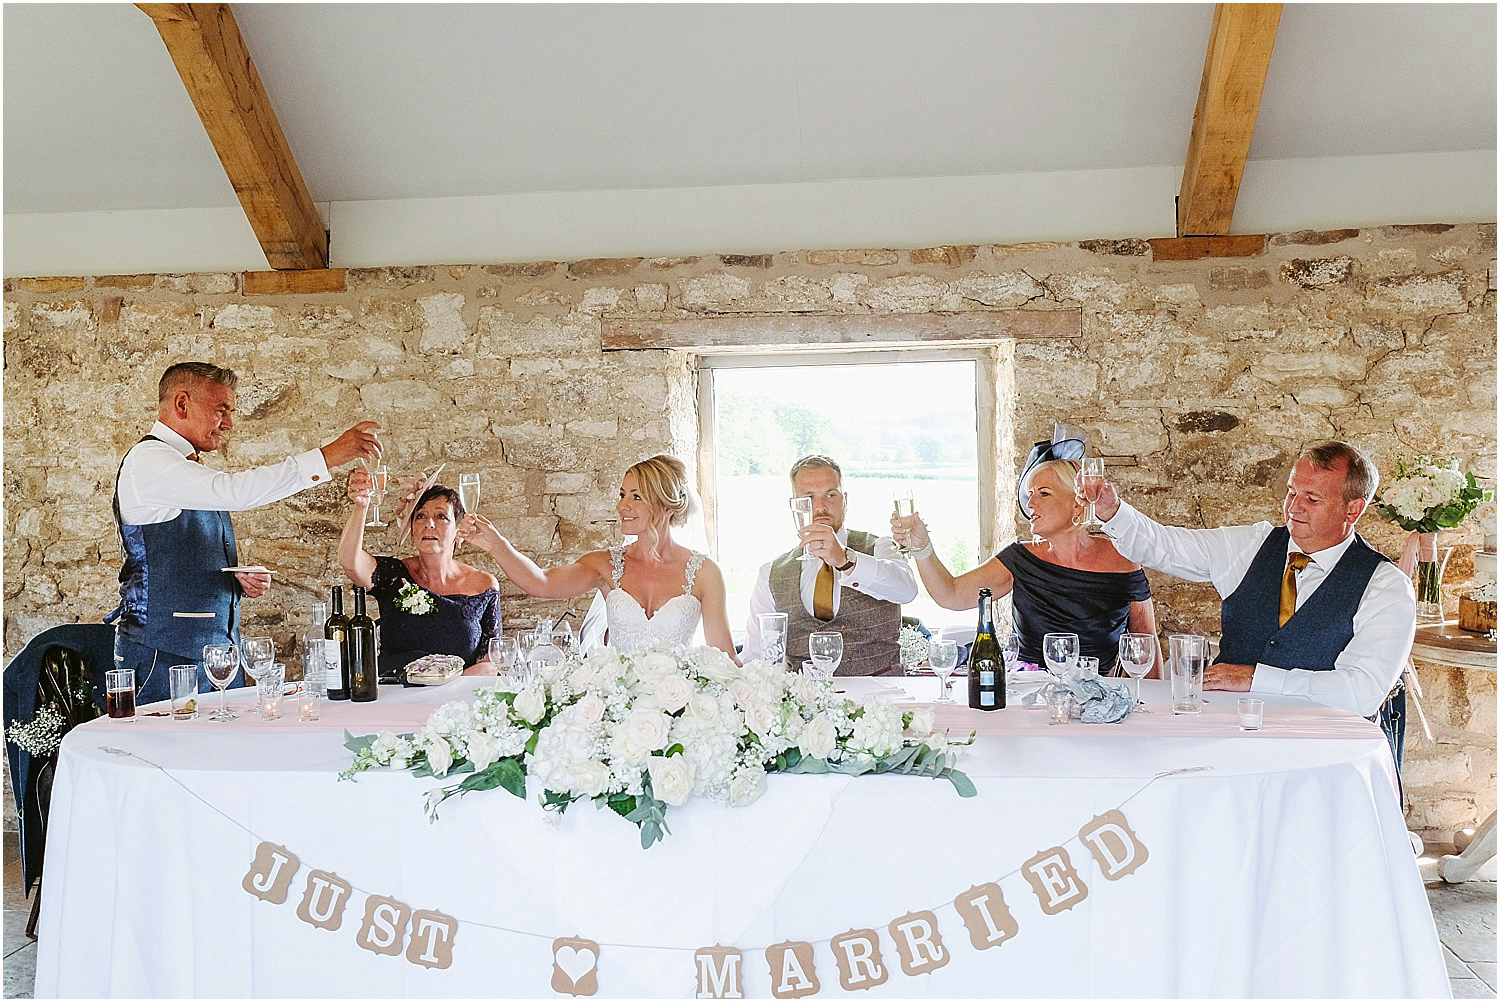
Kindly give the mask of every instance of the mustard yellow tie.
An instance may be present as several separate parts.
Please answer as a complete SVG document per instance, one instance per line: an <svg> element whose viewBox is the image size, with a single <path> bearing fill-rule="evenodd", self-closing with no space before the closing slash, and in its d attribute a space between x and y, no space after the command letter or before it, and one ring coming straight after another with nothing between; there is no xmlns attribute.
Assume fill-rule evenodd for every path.
<svg viewBox="0 0 1500 1002"><path fill-rule="evenodd" d="M833 604L834 572L832 567L826 562L821 562L815 581L813 600L813 613L816 618L822 621L830 621L834 615Z"/></svg>
<svg viewBox="0 0 1500 1002"><path fill-rule="evenodd" d="M201 464L202 460L197 452L194 452L185 457L189 460L195 463Z"/></svg>
<svg viewBox="0 0 1500 1002"><path fill-rule="evenodd" d="M1311 559L1306 553L1294 552L1288 555L1288 563L1281 584L1278 622L1278 626L1284 626L1295 612L1297 595L1296 574L1306 567Z"/></svg>

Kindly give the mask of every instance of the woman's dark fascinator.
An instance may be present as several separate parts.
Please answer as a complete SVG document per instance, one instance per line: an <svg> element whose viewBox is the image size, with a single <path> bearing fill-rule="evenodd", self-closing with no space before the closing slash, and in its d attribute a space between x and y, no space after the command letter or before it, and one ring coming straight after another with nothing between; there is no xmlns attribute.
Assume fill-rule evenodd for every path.
<svg viewBox="0 0 1500 1002"><path fill-rule="evenodd" d="M1052 439L1035 442L1027 455L1017 485L1017 504L1022 518L1027 518L1026 501L1026 485L1029 477L1038 466L1054 460L1067 460L1076 462L1082 459L1085 453L1087 438L1081 430L1056 422Z"/></svg>

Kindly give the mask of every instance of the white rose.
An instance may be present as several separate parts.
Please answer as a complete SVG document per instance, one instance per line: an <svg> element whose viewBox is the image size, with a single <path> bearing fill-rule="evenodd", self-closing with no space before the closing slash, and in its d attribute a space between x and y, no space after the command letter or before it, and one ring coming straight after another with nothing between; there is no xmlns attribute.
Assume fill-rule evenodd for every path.
<svg viewBox="0 0 1500 1002"><path fill-rule="evenodd" d="M836 729L832 721L825 714L817 714L805 726L798 742L799 749L805 755L815 759L826 759L832 755L837 745Z"/></svg>
<svg viewBox="0 0 1500 1002"><path fill-rule="evenodd" d="M770 734L779 720L779 715L775 707L764 702L754 701L744 707L745 723L748 728L761 738Z"/></svg>
<svg viewBox="0 0 1500 1002"><path fill-rule="evenodd" d="M947 737L946 733L932 733L927 736L924 743L931 749L935 751L943 751L947 745Z"/></svg>
<svg viewBox="0 0 1500 1002"><path fill-rule="evenodd" d="M739 669L725 653L717 648L703 648L694 659L695 666L700 675L711 681L722 684L728 684L740 675Z"/></svg>
<svg viewBox="0 0 1500 1002"><path fill-rule="evenodd" d="M745 679L736 679L728 685L728 691L738 705L745 707L756 699L756 686L751 682Z"/></svg>
<svg viewBox="0 0 1500 1002"><path fill-rule="evenodd" d="M704 692L697 692L692 695L688 705L688 715L697 723L706 727L712 727L717 725L721 718L719 701L714 695Z"/></svg>
<svg viewBox="0 0 1500 1002"><path fill-rule="evenodd" d="M542 686L534 683L525 687L517 694L513 704L513 710L516 715L527 723L534 725L540 721L544 715L546 706Z"/></svg>
<svg viewBox="0 0 1500 1002"><path fill-rule="evenodd" d="M469 733L466 744L466 756L473 764L476 771L482 771L499 758L497 742L487 733L483 731L477 730Z"/></svg>
<svg viewBox="0 0 1500 1002"><path fill-rule="evenodd" d="M677 670L676 660L670 655L657 650L635 659L632 663L632 670L639 680L652 686Z"/></svg>
<svg viewBox="0 0 1500 1002"><path fill-rule="evenodd" d="M673 713L684 708L695 694L695 686L679 673L674 672L664 678L659 682L655 691L655 699L659 706L668 713Z"/></svg>
<svg viewBox="0 0 1500 1002"><path fill-rule="evenodd" d="M424 747L428 763L435 775L440 777L446 774L453 762L452 749L442 737L433 736L428 739Z"/></svg>
<svg viewBox="0 0 1500 1002"><path fill-rule="evenodd" d="M659 750L665 747L670 733L670 722L664 713L653 710L635 710L624 721L624 730L636 744L648 750Z"/></svg>
<svg viewBox="0 0 1500 1002"><path fill-rule="evenodd" d="M912 719L907 729L907 733L914 737L926 737L932 733L935 720L934 711L930 706L913 712Z"/></svg>
<svg viewBox="0 0 1500 1002"><path fill-rule="evenodd" d="M597 663L591 660L585 660L574 667L569 676L569 683L573 692L580 693L588 689L595 680L599 673L599 668Z"/></svg>
<svg viewBox="0 0 1500 1002"><path fill-rule="evenodd" d="M671 806L679 806L685 802L691 793L693 782L692 770L688 761L681 755L668 757L653 756L648 760L647 767L651 781L653 796Z"/></svg>
<svg viewBox="0 0 1500 1002"><path fill-rule="evenodd" d="M734 806L744 806L759 798L766 791L766 772L758 764L737 769L729 784L729 803Z"/></svg>
<svg viewBox="0 0 1500 1002"><path fill-rule="evenodd" d="M585 724L590 725L597 723L602 719L605 711L605 703L595 694L591 692L584 695L574 706L574 711L580 721Z"/></svg>
<svg viewBox="0 0 1500 1002"><path fill-rule="evenodd" d="M574 790L582 795L592 797L604 792L611 777L610 769L601 761L594 759L583 759L569 762L567 769L574 782Z"/></svg>
<svg viewBox="0 0 1500 1002"><path fill-rule="evenodd" d="M614 760L636 766L642 765L650 750L641 746L632 738L627 729L622 727L615 731L610 744L610 757Z"/></svg>

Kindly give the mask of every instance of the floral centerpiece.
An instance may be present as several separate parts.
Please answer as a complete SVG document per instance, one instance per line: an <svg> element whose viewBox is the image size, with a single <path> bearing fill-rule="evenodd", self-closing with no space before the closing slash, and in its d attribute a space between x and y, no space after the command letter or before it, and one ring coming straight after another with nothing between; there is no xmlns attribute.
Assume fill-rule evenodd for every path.
<svg viewBox="0 0 1500 1002"><path fill-rule="evenodd" d="M1437 534L1440 530L1457 526L1483 502L1491 498L1493 493L1480 489L1473 474L1460 471L1457 457L1441 461L1420 455L1411 461L1398 457L1394 477L1380 493L1374 506L1376 513L1407 531L1417 533L1416 572L1414 576L1419 621L1442 621L1441 563L1438 555Z"/></svg>
<svg viewBox="0 0 1500 1002"><path fill-rule="evenodd" d="M645 647L628 654L600 647L584 657L573 655L516 692L491 687L437 708L417 734L345 735L354 757L344 779L376 766L403 768L418 776L464 776L458 782L430 791L425 809L434 821L440 804L452 795L501 788L524 798L529 778L544 808L562 814L575 800L590 799L638 825L643 849L665 836L667 810L697 795L733 806L748 804L765 792L767 773L901 773L949 780L962 797L976 794L971 780L953 767L955 747L968 744L934 732L931 709L903 712L886 700L873 697L860 704L834 694L831 682L813 680L755 660L741 668L716 648Z"/></svg>

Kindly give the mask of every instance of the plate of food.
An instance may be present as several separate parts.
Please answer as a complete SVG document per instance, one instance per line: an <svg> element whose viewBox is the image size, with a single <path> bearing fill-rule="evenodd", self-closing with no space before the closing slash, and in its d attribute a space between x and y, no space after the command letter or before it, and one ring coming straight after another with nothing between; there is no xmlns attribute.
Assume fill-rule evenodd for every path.
<svg viewBox="0 0 1500 1002"><path fill-rule="evenodd" d="M407 685L441 685L462 674L465 666L463 659L458 656L431 654L409 663L404 670Z"/></svg>

